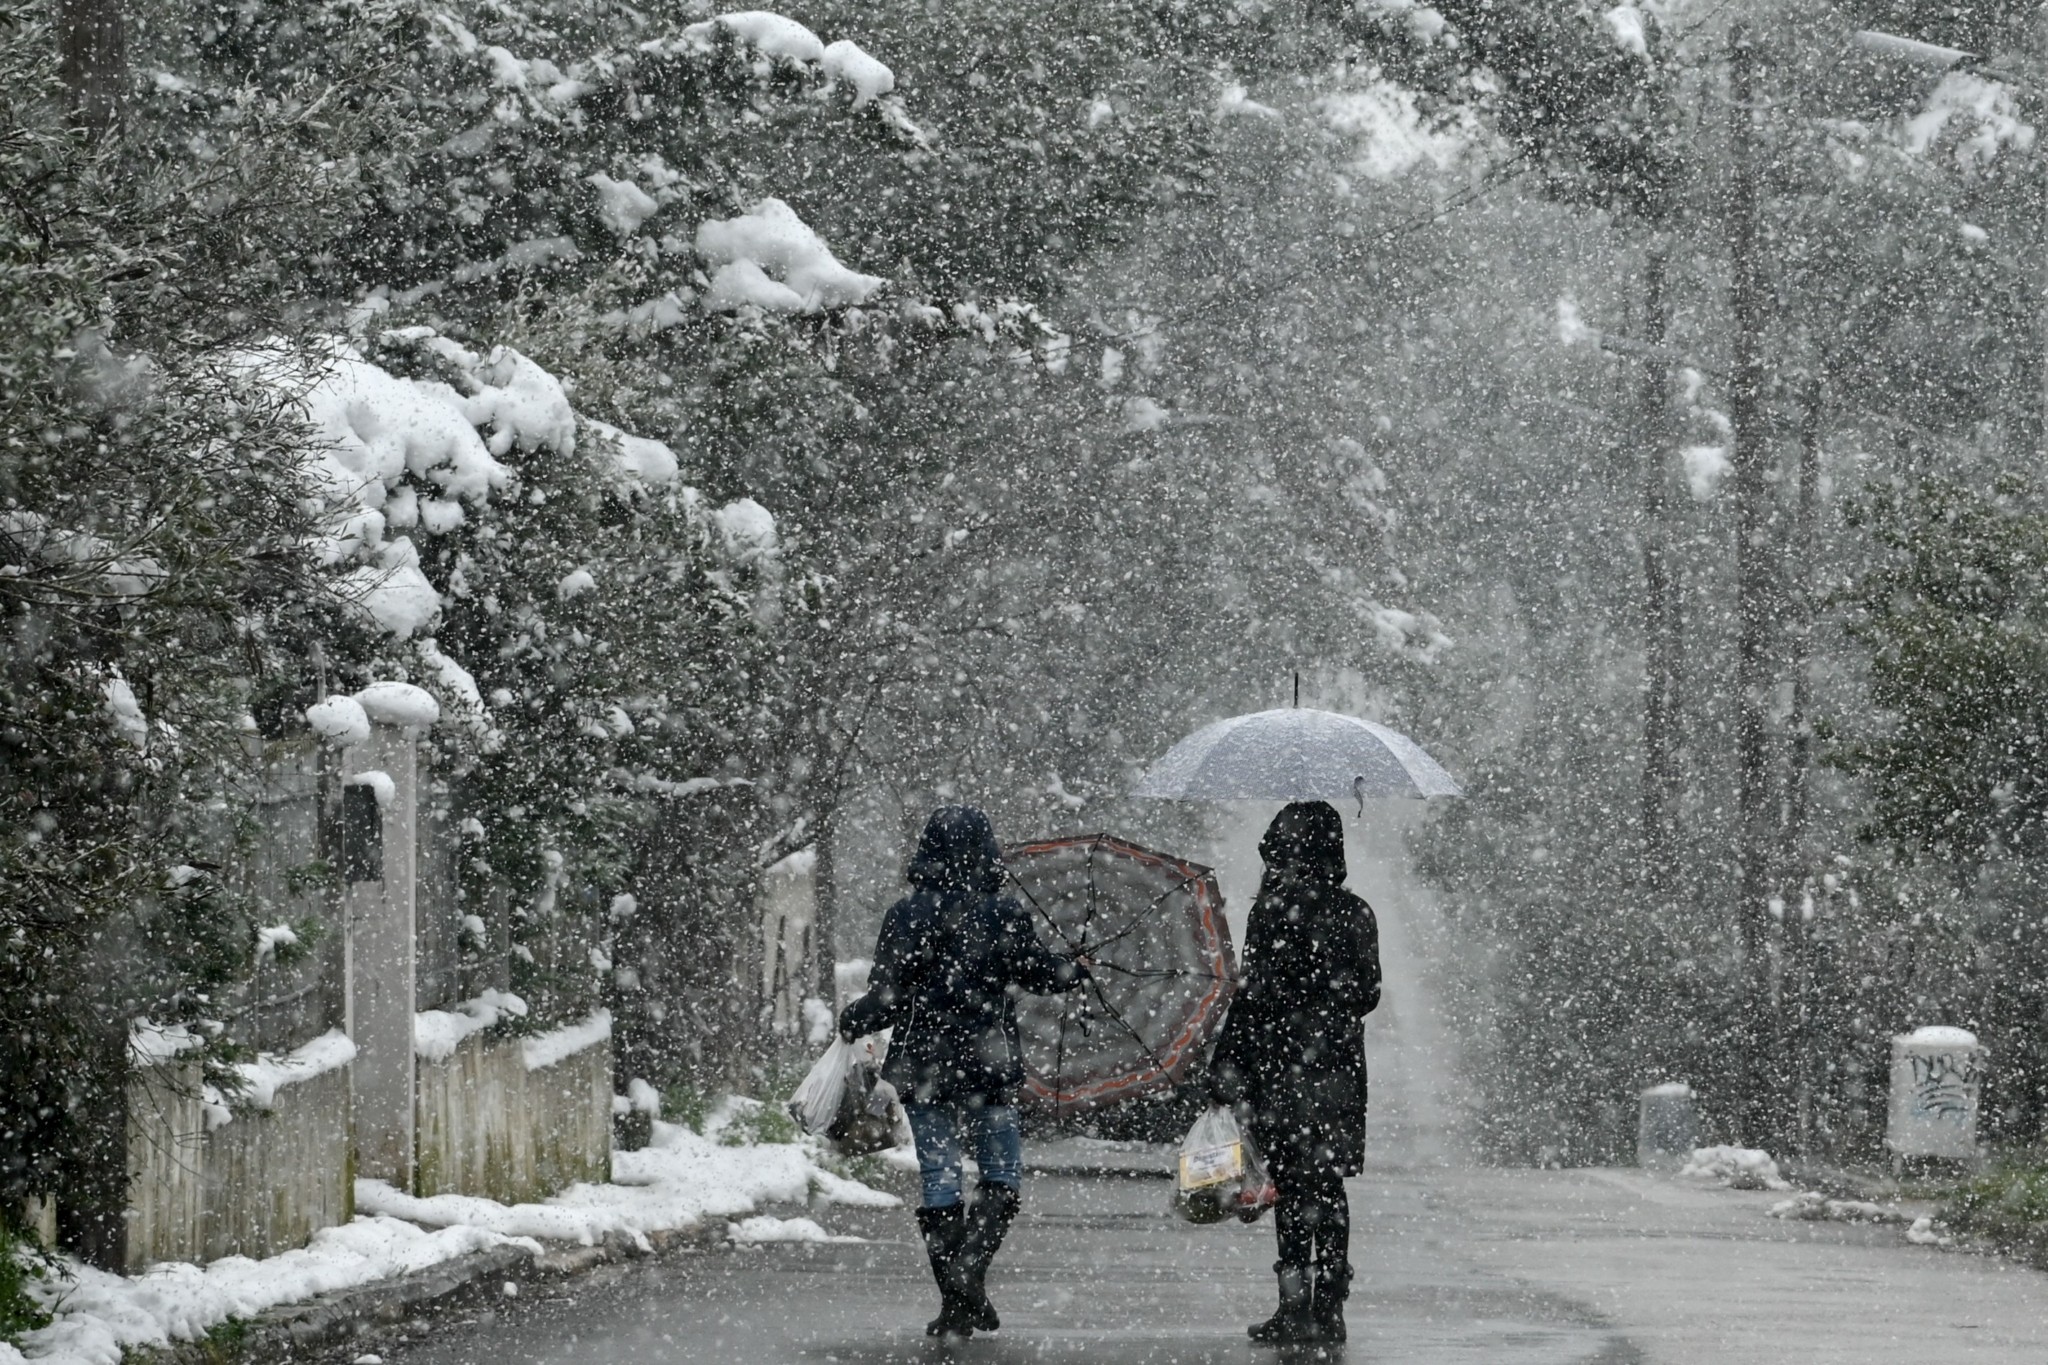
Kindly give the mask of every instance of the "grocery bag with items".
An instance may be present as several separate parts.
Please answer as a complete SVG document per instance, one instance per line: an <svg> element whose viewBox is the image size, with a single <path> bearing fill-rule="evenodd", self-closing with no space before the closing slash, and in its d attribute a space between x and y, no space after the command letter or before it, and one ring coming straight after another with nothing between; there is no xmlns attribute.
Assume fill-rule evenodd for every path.
<svg viewBox="0 0 2048 1365"><path fill-rule="evenodd" d="M862 1155L897 1147L908 1128L893 1084L880 1078L881 1058L886 1055L887 1031L849 1043L837 1039L814 1066L787 1102L788 1113L804 1132L827 1139L841 1155Z"/></svg>
<svg viewBox="0 0 2048 1365"><path fill-rule="evenodd" d="M1173 1204L1175 1212L1186 1221L1199 1224L1214 1223L1233 1215L1249 1223L1275 1204L1278 1196L1254 1148L1242 1132L1230 1107L1217 1105L1204 1112L1190 1129L1179 1149Z"/></svg>

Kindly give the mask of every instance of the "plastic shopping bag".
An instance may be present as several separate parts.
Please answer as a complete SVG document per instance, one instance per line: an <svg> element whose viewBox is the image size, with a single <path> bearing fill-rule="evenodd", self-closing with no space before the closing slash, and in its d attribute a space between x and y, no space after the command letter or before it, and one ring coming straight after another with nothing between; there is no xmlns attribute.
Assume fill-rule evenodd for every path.
<svg viewBox="0 0 2048 1365"><path fill-rule="evenodd" d="M787 1109L791 1117L805 1133L824 1137L839 1116L858 1062L854 1045L836 1038L826 1052L812 1068L787 1102Z"/></svg>
<svg viewBox="0 0 2048 1365"><path fill-rule="evenodd" d="M878 1034L850 1044L837 1039L787 1101L788 1112L804 1132L827 1139L841 1155L863 1155L899 1146L906 1125L894 1086L880 1078L880 1058L887 1041Z"/></svg>
<svg viewBox="0 0 2048 1365"><path fill-rule="evenodd" d="M1246 1171L1239 1185L1233 1210L1241 1222L1256 1222L1268 1209L1275 1207L1279 1198L1277 1188L1266 1171L1263 1161L1255 1146L1247 1137L1245 1141Z"/></svg>
<svg viewBox="0 0 2048 1365"><path fill-rule="evenodd" d="M1191 1223L1213 1223L1236 1211L1249 1167L1248 1148L1232 1110L1225 1106L1211 1106L1195 1122L1181 1144L1178 1156L1173 1204L1176 1214Z"/></svg>

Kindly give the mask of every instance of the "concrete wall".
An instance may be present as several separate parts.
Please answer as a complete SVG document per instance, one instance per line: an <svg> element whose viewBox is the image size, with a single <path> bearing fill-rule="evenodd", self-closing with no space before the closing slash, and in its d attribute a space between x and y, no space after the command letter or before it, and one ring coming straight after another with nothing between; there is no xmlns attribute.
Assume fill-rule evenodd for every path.
<svg viewBox="0 0 2048 1365"><path fill-rule="evenodd" d="M195 1066L173 1065L137 1068L128 1087L128 1165L130 1184L125 1260L131 1273L159 1260L207 1262L228 1255L261 1257L304 1245L319 1229L347 1221L353 1214L353 1161L350 1139L350 1068L343 1067L278 1090L272 1111L238 1109L227 1124L208 1130Z"/></svg>
<svg viewBox="0 0 2048 1365"><path fill-rule="evenodd" d="M557 1192L578 1181L608 1180L611 1139L612 1056L608 1038L549 1066L528 1070L523 1039L472 1035L445 1062L419 1061L414 1194L462 1194L526 1203Z"/></svg>

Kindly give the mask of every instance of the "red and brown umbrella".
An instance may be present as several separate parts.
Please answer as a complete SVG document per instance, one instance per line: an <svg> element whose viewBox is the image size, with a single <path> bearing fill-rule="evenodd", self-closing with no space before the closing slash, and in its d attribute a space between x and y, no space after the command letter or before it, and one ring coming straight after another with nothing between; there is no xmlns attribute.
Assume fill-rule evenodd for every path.
<svg viewBox="0 0 2048 1365"><path fill-rule="evenodd" d="M1064 995L1026 997L1019 1006L1026 1074L1024 1104L1060 1118L1166 1090L1181 1082L1219 1027L1235 985L1234 960L1220 892L1212 869L1103 834L1043 840L1010 847L1004 852L1013 890L1030 912L1041 937L1057 951L1085 953L1095 962L1091 984Z"/></svg>

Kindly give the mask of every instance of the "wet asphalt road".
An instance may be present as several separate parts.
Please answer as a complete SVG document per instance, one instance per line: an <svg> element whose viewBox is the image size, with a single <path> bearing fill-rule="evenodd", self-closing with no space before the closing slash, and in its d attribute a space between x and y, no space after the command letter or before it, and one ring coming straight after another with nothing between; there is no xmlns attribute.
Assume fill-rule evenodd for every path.
<svg viewBox="0 0 2048 1365"><path fill-rule="evenodd" d="M921 1332L936 1303L908 1211L821 1210L830 1228L871 1238L859 1244L757 1246L672 1258L600 1280L533 1288L484 1321L449 1329L416 1347L383 1349L391 1365L549 1365L588 1362L677 1365L687 1362L835 1362L846 1365L935 1360L971 1362L1096 1362L1100 1365L1201 1365L1276 1360L1244 1338L1244 1325L1272 1311L1272 1225L1192 1227L1169 1215L1164 1180L1047 1176L1029 1182L1026 1208L991 1278L991 1293L1004 1317L1004 1330L953 1346L934 1345ZM1632 1347L1596 1314L1564 1297L1475 1268L1456 1246L1462 1216L1448 1208L1425 1179L1391 1172L1351 1182L1355 1213L1364 1231L1355 1256L1360 1276L1351 1314L1358 1339L1340 1357L1350 1361L1487 1361L1510 1365L1635 1361Z"/></svg>

